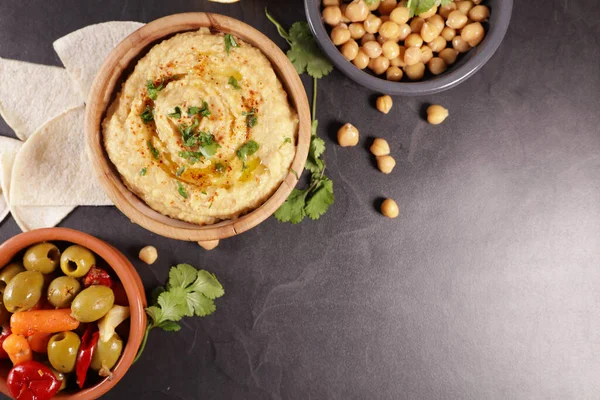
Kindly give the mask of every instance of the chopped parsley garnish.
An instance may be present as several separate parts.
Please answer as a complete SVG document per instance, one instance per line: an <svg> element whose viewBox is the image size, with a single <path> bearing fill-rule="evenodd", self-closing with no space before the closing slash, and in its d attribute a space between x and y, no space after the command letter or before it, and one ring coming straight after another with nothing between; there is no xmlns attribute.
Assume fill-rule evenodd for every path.
<svg viewBox="0 0 600 400"><path fill-rule="evenodd" d="M143 112L140 115L141 118L145 125L146 124L147 124L154 120L154 111L150 105L147 105Z"/></svg>
<svg viewBox="0 0 600 400"><path fill-rule="evenodd" d="M152 100L156 100L158 95L158 92L162 90L164 87L164 80L161 80L160 86L156 86L154 82L152 80L148 80L146 85L147 89L148 95Z"/></svg>
<svg viewBox="0 0 600 400"><path fill-rule="evenodd" d="M290 137L286 137L284 140L284 143L291 143L292 141Z"/></svg>
<svg viewBox="0 0 600 400"><path fill-rule="evenodd" d="M154 147L150 140L147 141L147 146L153 157L157 160L158 160L160 155L158 150Z"/></svg>
<svg viewBox="0 0 600 400"><path fill-rule="evenodd" d="M246 164L245 164L248 157L251 156L258 151L260 147L258 143L254 140L250 140L240 147L236 152L237 157L243 162L243 169L246 169Z"/></svg>
<svg viewBox="0 0 600 400"><path fill-rule="evenodd" d="M178 187L178 191L181 196L185 199L189 198L188 197L188 194L183 185L178 181L177 183Z"/></svg>
<svg viewBox="0 0 600 400"><path fill-rule="evenodd" d="M185 166L181 166L176 173L177 178L178 177L182 175L185 170Z"/></svg>
<svg viewBox="0 0 600 400"><path fill-rule="evenodd" d="M199 152L189 151L181 151L183 152L179 152L179 156L187 160L192 164L194 164L199 161L203 158L203 154Z"/></svg>
<svg viewBox="0 0 600 400"><path fill-rule="evenodd" d="M215 171L221 174L225 172L225 168L223 164L221 163L216 163L215 166Z"/></svg>
<svg viewBox="0 0 600 400"><path fill-rule="evenodd" d="M256 114L257 110L253 107L250 111L241 113L244 116L246 116L246 123L249 128L253 128L257 124L258 120L258 118Z"/></svg>
<svg viewBox="0 0 600 400"><path fill-rule="evenodd" d="M147 167L146 169L145 167L141 169L140 172L140 176L145 176L147 173Z"/></svg>
<svg viewBox="0 0 600 400"><path fill-rule="evenodd" d="M181 117L181 108L178 106L176 106L173 113L168 114L168 116L173 118L180 119Z"/></svg>
<svg viewBox="0 0 600 400"><path fill-rule="evenodd" d="M240 87L237 79L232 76L231 76L228 81L229 85L231 85L234 89L239 90L242 88Z"/></svg>
<svg viewBox="0 0 600 400"><path fill-rule="evenodd" d="M196 107L192 106L188 108L188 116L192 117L191 116L199 114L203 116L204 117L208 117L211 115L211 111L209 110L209 106L207 102L203 100L203 104L202 107Z"/></svg>
<svg viewBox="0 0 600 400"><path fill-rule="evenodd" d="M199 151L207 158L212 157L216 153L217 149L221 147L215 140L214 135L206 132L200 132L198 139L200 144Z"/></svg>
<svg viewBox="0 0 600 400"><path fill-rule="evenodd" d="M207 192L205 191L200 192L205 195L207 195Z"/></svg>
<svg viewBox="0 0 600 400"><path fill-rule="evenodd" d="M181 124L178 128L182 136L184 146L189 147L194 147L197 143L198 139L196 135L194 134L194 130L198 127L199 123L198 119L194 117L193 123L190 125L185 124Z"/></svg>
<svg viewBox="0 0 600 400"><path fill-rule="evenodd" d="M240 47L239 44L235 38L230 34L225 34L224 38L225 44L226 53L229 54L231 49L232 48L236 48Z"/></svg>

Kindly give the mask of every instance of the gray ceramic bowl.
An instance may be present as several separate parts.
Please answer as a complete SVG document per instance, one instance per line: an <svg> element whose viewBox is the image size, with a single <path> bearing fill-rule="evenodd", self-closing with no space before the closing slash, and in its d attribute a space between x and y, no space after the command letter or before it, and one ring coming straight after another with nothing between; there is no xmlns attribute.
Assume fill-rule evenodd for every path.
<svg viewBox="0 0 600 400"><path fill-rule="evenodd" d="M511 16L513 5L513 0L488 0L483 3L491 9L490 20L485 24L486 30L486 36L482 43L467 53L460 55L458 61L444 73L438 76L426 76L425 80L417 82L393 82L377 77L359 69L345 59L330 39L321 16L321 0L304 0L307 17L312 31L322 49L332 61L337 69L356 82L372 90L386 94L411 96L437 93L451 88L465 81L483 66L497 50L507 31Z"/></svg>

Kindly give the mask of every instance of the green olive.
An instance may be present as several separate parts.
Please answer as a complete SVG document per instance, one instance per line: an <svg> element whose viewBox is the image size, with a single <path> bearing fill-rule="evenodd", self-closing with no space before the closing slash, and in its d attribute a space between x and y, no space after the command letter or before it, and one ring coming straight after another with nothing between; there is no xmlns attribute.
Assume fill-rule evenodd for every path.
<svg viewBox="0 0 600 400"><path fill-rule="evenodd" d="M103 317L112 307L114 304L114 293L109 287L100 285L94 285L85 289L78 294L72 302L71 307L73 317L83 323L88 323L96 321Z"/></svg>
<svg viewBox="0 0 600 400"><path fill-rule="evenodd" d="M86 248L78 245L72 245L64 251L60 258L61 269L65 275L75 278L80 278L85 276L92 266L96 264L96 260L94 254Z"/></svg>
<svg viewBox="0 0 600 400"><path fill-rule="evenodd" d="M6 308L3 303L1 297L0 300L0 325L3 325L9 322L9 321L11 314Z"/></svg>
<svg viewBox="0 0 600 400"><path fill-rule="evenodd" d="M55 271L59 263L60 257L60 251L53 243L41 243L28 248L23 258L23 264L26 270L39 272L43 274L49 274Z"/></svg>
<svg viewBox="0 0 600 400"><path fill-rule="evenodd" d="M3 295L3 302L7 310L12 313L20 311L26 311L33 307L41 298L44 285L44 277L40 272L34 271L26 271L18 274L8 283Z"/></svg>
<svg viewBox="0 0 600 400"><path fill-rule="evenodd" d="M0 294L3 293L8 283L18 274L25 271L25 268L19 263L14 262L8 265L1 270L0 271Z"/></svg>
<svg viewBox="0 0 600 400"><path fill-rule="evenodd" d="M48 343L48 358L53 368L62 373L69 373L73 371L75 366L77 356L81 341L78 335L73 332L62 332L56 334L51 337Z"/></svg>
<svg viewBox="0 0 600 400"><path fill-rule="evenodd" d="M93 355L90 367L96 371L100 371L100 376L108 376L111 370L115 365L119 359L123 348L123 342L119 336L115 333L107 342L99 341L97 347Z"/></svg>
<svg viewBox="0 0 600 400"><path fill-rule="evenodd" d="M50 304L57 308L65 308L69 307L76 296L81 290L81 284L74 278L66 276L61 276L56 278L49 284L47 292L47 298Z"/></svg>

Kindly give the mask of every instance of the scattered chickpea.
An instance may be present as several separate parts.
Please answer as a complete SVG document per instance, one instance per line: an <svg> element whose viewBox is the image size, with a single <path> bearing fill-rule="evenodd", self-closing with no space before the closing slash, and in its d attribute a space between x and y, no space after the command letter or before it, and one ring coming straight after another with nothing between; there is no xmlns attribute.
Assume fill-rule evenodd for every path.
<svg viewBox="0 0 600 400"><path fill-rule="evenodd" d="M443 59L445 63L449 66L455 63L458 55L458 51L452 48L447 48L445 49L444 49L438 54L439 58Z"/></svg>
<svg viewBox="0 0 600 400"><path fill-rule="evenodd" d="M363 0L353 0L347 7L345 13L346 17L352 22L360 22L365 21L370 13L370 11L366 4Z"/></svg>
<svg viewBox="0 0 600 400"><path fill-rule="evenodd" d="M345 25L340 24L332 29L331 34L331 38L333 42L336 46L342 45L352 38L349 30L348 29Z"/></svg>
<svg viewBox="0 0 600 400"><path fill-rule="evenodd" d="M390 66L386 72L386 79L390 81L398 82L401 81L402 77L403 77L403 73L402 69L398 66Z"/></svg>
<svg viewBox="0 0 600 400"><path fill-rule="evenodd" d="M341 47L341 52L344 57L349 61L351 61L355 59L358 54L359 48L359 47L355 40L352 39L347 42Z"/></svg>
<svg viewBox="0 0 600 400"><path fill-rule="evenodd" d="M158 253L156 248L152 246L145 246L145 247L141 249L138 256L140 260L149 265L153 264L157 259L158 257Z"/></svg>
<svg viewBox="0 0 600 400"><path fill-rule="evenodd" d="M211 240L209 241L199 241L198 244L200 246L206 250L209 251L214 249L217 247L218 247L220 241L218 240Z"/></svg>
<svg viewBox="0 0 600 400"><path fill-rule="evenodd" d="M397 218L399 214L399 209L397 203L392 199L388 198L383 201L383 202L381 206L381 213L385 216L391 219Z"/></svg>
<svg viewBox="0 0 600 400"><path fill-rule="evenodd" d="M385 139L379 138L375 138L370 148L371 153L376 156L382 156L389 155L390 153L390 148L388 143Z"/></svg>
<svg viewBox="0 0 600 400"><path fill-rule="evenodd" d="M394 158L389 155L385 155L383 156L377 156L376 158L378 167L381 172L385 174L390 174L393 170L396 164Z"/></svg>
<svg viewBox="0 0 600 400"><path fill-rule="evenodd" d="M447 118L449 114L448 110L443 107L439 105L430 105L427 110L427 119L430 124L435 125L439 125Z"/></svg>
<svg viewBox="0 0 600 400"><path fill-rule="evenodd" d="M370 60L369 56L368 56L361 50L359 50L356 56L353 61L353 64L358 68L362 70L363 69L367 68L368 65Z"/></svg>
<svg viewBox="0 0 600 400"><path fill-rule="evenodd" d="M461 29L466 25L468 21L468 17L462 12L458 10L455 10L450 13L447 20L446 21L446 25L454 29Z"/></svg>
<svg viewBox="0 0 600 400"><path fill-rule="evenodd" d="M323 10L322 14L324 22L332 26L336 26L341 22L342 18L342 14L341 9L337 6L328 6Z"/></svg>
<svg viewBox="0 0 600 400"><path fill-rule="evenodd" d="M370 60L368 67L377 75L380 75L385 73L389 67L390 65L390 61L386 58L384 56L380 56L376 58Z"/></svg>
<svg viewBox="0 0 600 400"><path fill-rule="evenodd" d="M433 75L438 75L446 71L447 69L447 65L443 59L438 57L435 57L430 59L428 63L428 67L430 71Z"/></svg>
<svg viewBox="0 0 600 400"><path fill-rule="evenodd" d="M376 106L379 111L385 114L388 114L391 109L393 105L393 99L388 95L383 95L378 98L376 102Z"/></svg>
<svg viewBox="0 0 600 400"><path fill-rule="evenodd" d="M470 19L475 22L482 22L488 19L490 14L489 8L485 6L481 5L477 5L470 10L468 14L469 19Z"/></svg>
<svg viewBox="0 0 600 400"><path fill-rule="evenodd" d="M424 63L420 62L418 62L418 63L404 67L404 72L407 77L411 80L416 81L422 79L424 76L425 71L425 67Z"/></svg>
<svg viewBox="0 0 600 400"><path fill-rule="evenodd" d="M351 34L352 39L356 40L360 39L364 36L366 32L363 23L351 23L348 28Z"/></svg>
<svg viewBox="0 0 600 400"><path fill-rule="evenodd" d="M337 134L338 142L341 147L346 147L357 146L359 139L359 132L356 127L349 123L347 123L339 129Z"/></svg>

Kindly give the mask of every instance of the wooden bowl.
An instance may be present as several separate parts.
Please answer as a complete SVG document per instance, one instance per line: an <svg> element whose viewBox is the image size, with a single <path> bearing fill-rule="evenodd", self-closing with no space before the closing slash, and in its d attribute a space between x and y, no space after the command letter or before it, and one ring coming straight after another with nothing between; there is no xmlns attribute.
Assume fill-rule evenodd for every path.
<svg viewBox="0 0 600 400"><path fill-rule="evenodd" d="M113 270L121 282L126 292L130 310L130 327L128 339L120 359L113 369L111 377L104 379L96 385L73 393L64 393L60 392L53 398L76 400L96 399L108 392L111 388L115 386L131 366L142 341L147 323L145 308L147 304L145 293L141 280L134 267L123 254L109 244L99 239L79 231L65 228L47 228L20 234L8 240L0 246L0 269L10 263L17 254L29 246L46 241L62 241L77 244L88 248L104 260ZM10 396L6 381L10 367L9 362L0 364L0 392Z"/></svg>
<svg viewBox="0 0 600 400"><path fill-rule="evenodd" d="M275 193L260 207L237 219L223 221L213 225L202 226L170 218L155 211L139 198L127 189L107 155L103 145L101 124L106 114L107 109L113 100L129 70L156 43L177 33L196 30L205 27L217 32L230 33L259 49L270 61L286 91L291 105L296 109L299 119L299 128L296 154L291 166L294 171L301 175L309 150L311 131L310 109L305 90L297 73L285 54L269 38L245 23L222 15L206 13L184 13L161 18L146 25L135 32L118 45L105 61L94 81L87 103L85 129L87 152L100 183L115 205L135 223L157 234L179 240L196 241L206 241L227 238L251 229L272 215L288 197L298 181L296 174L290 172Z"/></svg>

